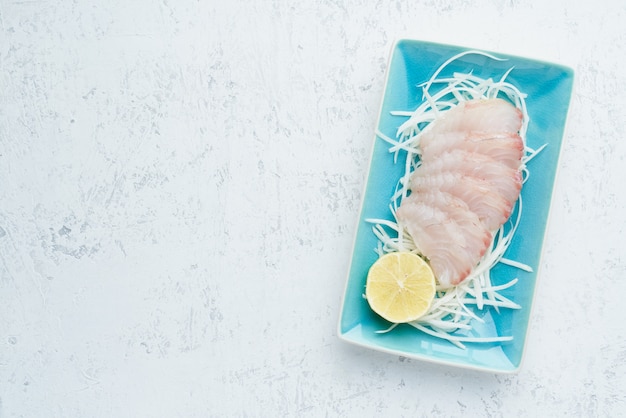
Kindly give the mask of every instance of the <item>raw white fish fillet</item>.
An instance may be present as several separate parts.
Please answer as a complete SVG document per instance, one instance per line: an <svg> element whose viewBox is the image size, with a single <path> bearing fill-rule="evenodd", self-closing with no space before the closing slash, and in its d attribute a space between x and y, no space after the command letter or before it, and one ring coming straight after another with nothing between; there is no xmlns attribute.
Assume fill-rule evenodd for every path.
<svg viewBox="0 0 626 418"><path fill-rule="evenodd" d="M412 223L412 236L417 246L424 255L428 254L429 263L440 283L452 283L459 282L469 274L473 266L486 250L492 239L491 233L484 227L476 214L468 209L467 204L460 199L444 192L435 191L424 193L414 193L406 199L398 210L398 213L410 213L411 217L419 218L419 222Z"/></svg>
<svg viewBox="0 0 626 418"><path fill-rule="evenodd" d="M457 149L469 152L474 152L481 153L494 159L514 169L518 169L523 155L524 149L523 143L521 138L518 134L508 133L498 133L470 132L464 136L455 132L440 135L437 141L431 141L421 145L424 155L422 155L431 160L452 149ZM422 158L423 163L426 160Z"/></svg>
<svg viewBox="0 0 626 418"><path fill-rule="evenodd" d="M508 102L501 99L480 99L461 103L443 114L424 130L420 138L421 164L412 174L410 182L411 194L401 202L396 214L399 222L406 228L420 252L427 258L440 285L447 287L459 284L468 276L488 249L495 231L508 219L521 190L522 178L520 170L524 148L519 132L522 122L522 113Z"/></svg>
<svg viewBox="0 0 626 418"><path fill-rule="evenodd" d="M413 175L428 176L444 173L457 173L483 180L493 188L506 199L515 202L520 192L522 179L520 169L514 169L501 162L481 153L469 152L459 149L454 149L440 155L436 159L424 158L422 166L415 170Z"/></svg>
<svg viewBox="0 0 626 418"><path fill-rule="evenodd" d="M431 123L423 133L421 140L422 144L426 143L432 140L436 141L438 136L443 133L456 131L465 133L472 132L489 132L493 133L504 132L517 133L521 127L522 117L521 111L503 99L478 99L459 103L459 105L447 111L438 119L436 124Z"/></svg>
<svg viewBox="0 0 626 418"><path fill-rule="evenodd" d="M509 218L512 210L513 204L503 196L485 180L455 172L444 172L432 175L422 175L418 169L411 179L412 196L418 195L434 189L456 196L466 203L469 210L475 213L486 228L491 231L495 230Z"/></svg>

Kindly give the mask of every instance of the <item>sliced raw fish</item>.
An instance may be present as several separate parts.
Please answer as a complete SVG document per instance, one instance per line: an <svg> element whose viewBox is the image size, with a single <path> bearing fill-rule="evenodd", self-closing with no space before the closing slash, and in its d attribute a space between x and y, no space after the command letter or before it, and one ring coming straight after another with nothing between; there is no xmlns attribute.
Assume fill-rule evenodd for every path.
<svg viewBox="0 0 626 418"><path fill-rule="evenodd" d="M453 149L458 149L470 152L481 153L494 159L514 169L519 169L524 150L524 146L521 137L516 133L491 133L479 132L466 133L455 131L440 136L437 141L431 141L427 146L422 145L422 160L423 162L438 158L441 154Z"/></svg>
<svg viewBox="0 0 626 418"><path fill-rule="evenodd" d="M514 169L484 154L473 152L469 152L459 149L455 149L441 154L438 158L431 161L425 162L415 171L413 175L429 176L431 175L449 172L453 172L483 180L491 185L497 193L501 194L506 199L511 202L516 201L520 191L522 179L520 169Z"/></svg>
<svg viewBox="0 0 626 418"><path fill-rule="evenodd" d="M509 103L501 99L465 101L443 114L434 121L420 134L421 164L411 176L410 184L411 194L403 200L396 213L398 220L412 238L421 254L427 258L439 283L445 287L459 284L468 276L486 252L492 241L493 233L507 220L518 197L522 186L521 164L524 148L519 132L522 122L522 113Z"/></svg>
<svg viewBox="0 0 626 418"><path fill-rule="evenodd" d="M483 227L477 216L462 205L452 204L446 205L446 201L451 204L449 199L438 197L434 194L414 194L406 199L407 204L402 204L397 212L399 217L406 219L404 226L412 237L419 251L426 256L441 285L448 286L459 283L468 275L478 259L484 254L492 238L491 234Z"/></svg>
<svg viewBox="0 0 626 418"><path fill-rule="evenodd" d="M504 132L516 133L521 129L522 115L521 111L503 99L491 99L489 100L475 100L463 102L442 114L439 118L431 123L424 131L420 140L421 146L426 147L430 141L437 141L439 135L455 131L459 131L467 133L478 132L489 132L493 133Z"/></svg>
<svg viewBox="0 0 626 418"><path fill-rule="evenodd" d="M417 170L411 178L411 189L414 195L425 193L431 190L438 190L456 196L465 202L469 210L475 213L488 230L493 231L500 227L509 217L512 211L513 203L502 196L497 190L484 180L456 172L444 172L425 176L420 174L420 170Z"/></svg>

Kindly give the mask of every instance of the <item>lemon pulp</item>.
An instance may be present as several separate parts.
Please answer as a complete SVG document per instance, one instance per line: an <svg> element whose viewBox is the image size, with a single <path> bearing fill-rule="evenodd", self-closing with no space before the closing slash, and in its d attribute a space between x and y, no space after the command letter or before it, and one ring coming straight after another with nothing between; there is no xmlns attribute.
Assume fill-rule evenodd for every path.
<svg viewBox="0 0 626 418"><path fill-rule="evenodd" d="M435 295L435 277L430 267L422 258L415 254L407 252L396 252L383 255L371 266L367 276L366 291L366 298L372 310L385 319L394 323L401 323L413 321L424 315L428 310Z"/></svg>

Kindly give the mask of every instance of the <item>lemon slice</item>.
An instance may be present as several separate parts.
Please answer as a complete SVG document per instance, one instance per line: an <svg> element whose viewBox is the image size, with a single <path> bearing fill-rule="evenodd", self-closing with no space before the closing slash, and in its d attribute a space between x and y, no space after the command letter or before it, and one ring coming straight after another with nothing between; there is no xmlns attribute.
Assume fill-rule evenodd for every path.
<svg viewBox="0 0 626 418"><path fill-rule="evenodd" d="M371 267L367 276L366 291L366 298L372 310L385 319L394 323L410 322L419 318L427 312L435 295L435 277L429 265L420 256L407 252L393 252L381 256Z"/></svg>

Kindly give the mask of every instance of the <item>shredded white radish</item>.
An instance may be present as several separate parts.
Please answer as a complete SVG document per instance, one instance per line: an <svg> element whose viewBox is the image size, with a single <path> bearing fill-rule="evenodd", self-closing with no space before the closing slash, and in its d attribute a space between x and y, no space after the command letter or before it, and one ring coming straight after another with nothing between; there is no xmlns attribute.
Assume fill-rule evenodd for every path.
<svg viewBox="0 0 626 418"><path fill-rule="evenodd" d="M522 125L519 133L524 145L524 154L522 160L522 181L526 182L530 174L527 165L546 145L534 150L526 144L526 131L530 120L525 103L526 95L506 80L513 68L508 69L498 80L480 78L470 73L455 72L451 77L438 77L449 64L468 54L479 54L494 60L503 61L503 59L478 51L466 51L450 58L436 70L428 81L420 85L424 100L414 111L398 110L390 113L394 116L407 118L400 126L394 139L377 130L377 136L391 145L388 151L394 154L394 162L398 162L400 151L405 152L404 173L399 180L389 206L393 221L382 219L368 219L379 242L376 250L379 255L391 252L403 251L419 253L411 237L397 220L396 211L402 201L409 193L409 179L412 173L420 164L420 134L437 116L464 101L499 97L507 99L522 112ZM425 333L448 341L461 348L465 347L464 343L493 343L513 340L513 336L470 337L473 322L484 323L479 312L491 307L496 313L501 309L521 309L518 304L499 293L516 284L517 278L501 285L492 284L490 271L498 262L530 273L533 268L521 262L503 257L518 227L522 213L522 201L521 194L510 219L495 232L492 244L469 276L459 285L448 288L438 287L435 298L428 313L409 324ZM389 332L399 324L394 324L389 328L378 332Z"/></svg>

